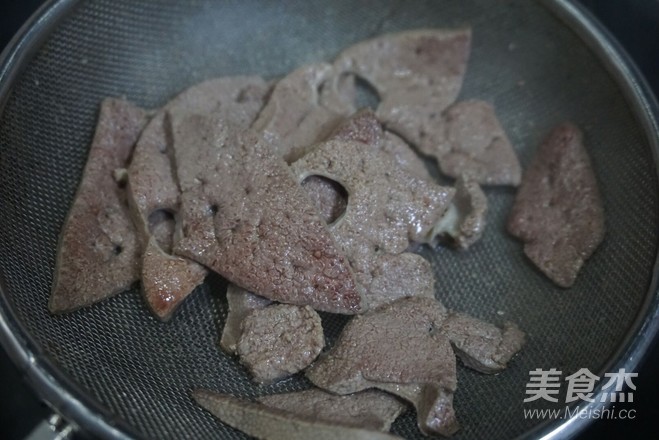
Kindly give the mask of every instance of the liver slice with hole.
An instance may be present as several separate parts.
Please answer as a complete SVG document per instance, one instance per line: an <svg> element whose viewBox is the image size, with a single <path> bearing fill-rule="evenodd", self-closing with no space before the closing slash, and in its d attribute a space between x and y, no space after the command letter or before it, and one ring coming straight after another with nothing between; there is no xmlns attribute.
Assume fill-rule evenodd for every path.
<svg viewBox="0 0 659 440"><path fill-rule="evenodd" d="M133 216L145 243L150 243L142 263L143 294L147 304L158 317L164 320L168 319L187 296L204 280L207 271L197 263L170 253L174 230L172 215L177 213L179 202L178 178L171 162L173 155L166 127L166 113L170 110L185 113L207 113L217 109L225 114L236 125L246 127L253 121L261 107L268 88L264 80L256 76L239 76L212 79L193 86L179 94L154 116L139 140L129 170L129 191Z"/></svg>
<svg viewBox="0 0 659 440"><path fill-rule="evenodd" d="M562 287L569 287L574 283L580 269L603 240L605 230L603 206L592 164L584 145L581 131L572 123L564 123L554 128L539 148L525 173L508 221L508 232L524 241L524 252L535 265L556 284Z"/></svg>
<svg viewBox="0 0 659 440"><path fill-rule="evenodd" d="M173 143L181 191L181 236L174 248L175 253L194 260L210 268L244 289L279 302L310 306L318 310L348 314L359 313L364 306L347 261L338 250L326 226L282 159L274 155L268 143L264 142L258 132L237 130L225 122L221 114L188 116L171 113Z"/></svg>
<svg viewBox="0 0 659 440"><path fill-rule="evenodd" d="M362 109L340 123L330 135L327 140L334 140L353 141L365 144L390 156L401 168L422 179L430 179L430 175L422 161L405 141L392 133L384 131L380 123L373 112L368 109ZM344 189L339 183L321 176L307 176L302 184L307 193L311 197L324 220L329 224L337 220L345 211L347 204L347 194Z"/></svg>
<svg viewBox="0 0 659 440"><path fill-rule="evenodd" d="M125 290L139 278L141 247L140 239L131 220L126 203L125 191L119 187L113 176L114 170L126 166L138 137L147 121L146 112L125 101L116 99L106 99L102 102L96 129L83 175L72 206L63 226L60 239L52 291L49 302L49 310L54 313L67 312L99 301Z"/></svg>
<svg viewBox="0 0 659 440"><path fill-rule="evenodd" d="M443 110L454 102L461 88L470 49L471 33L469 29L446 30L428 29L402 32L386 35L358 43L343 51L333 63L342 72L351 72L366 80L377 90L381 100L377 110L377 116L387 127L421 149L432 148L436 141L429 134L435 132Z"/></svg>
<svg viewBox="0 0 659 440"><path fill-rule="evenodd" d="M342 185L348 191L348 204L344 215L330 226L331 233L350 262L358 283L365 291L371 306L378 305L407 294L432 296L434 292L434 277L429 264L420 257L401 256L409 247L411 241L422 241L430 234L435 224L443 215L453 195L453 190L416 177L400 168L391 156L368 145L353 141L331 140L320 144L312 151L293 164L291 168L299 181L303 181L310 175L324 176Z"/></svg>

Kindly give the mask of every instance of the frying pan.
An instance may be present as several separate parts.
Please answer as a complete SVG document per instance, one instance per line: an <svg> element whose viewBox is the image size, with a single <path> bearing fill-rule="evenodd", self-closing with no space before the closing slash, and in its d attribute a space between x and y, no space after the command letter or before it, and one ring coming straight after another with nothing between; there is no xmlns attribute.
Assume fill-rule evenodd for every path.
<svg viewBox="0 0 659 440"><path fill-rule="evenodd" d="M212 275L184 305L170 323L162 323L149 314L136 287L92 307L62 316L50 316L46 307L53 275L58 235L81 177L101 98L121 95L144 107L156 108L182 89L209 77L250 73L277 77L304 63L330 59L349 44L382 33L414 28L472 26L474 48L460 99L477 98L492 102L524 165L528 164L537 145L553 125L569 119L584 129L586 145L594 163L606 210L607 236L571 289L556 288L525 260L520 244L504 233L505 220L515 195L511 188L488 188L489 224L484 239L467 252L423 249L422 254L432 262L437 278L437 297L447 306L495 323L512 320L528 333L528 344L506 371L494 377L459 368L456 408L463 428L454 438L566 437L578 433L587 419L543 420L524 418L524 408L554 408L550 402L523 403L530 370L557 368L566 376L584 367L598 375L623 368L632 372L657 332L659 303L656 279L659 208L657 107L642 79L622 51L580 7L567 0L534 2L521 0L405 1L209 1L59 0L44 5L2 54L0 77L0 340L42 399L83 432L102 438L240 438L244 435L220 423L192 403L189 390L202 387L250 398L265 394L304 389L310 385L302 376L268 386L255 386L236 360L221 353L216 343L227 313L223 280ZM396 421L392 431L407 438L420 438L412 412ZM335 340L347 318L324 314L323 320L329 345ZM602 408L600 382L590 409Z"/></svg>

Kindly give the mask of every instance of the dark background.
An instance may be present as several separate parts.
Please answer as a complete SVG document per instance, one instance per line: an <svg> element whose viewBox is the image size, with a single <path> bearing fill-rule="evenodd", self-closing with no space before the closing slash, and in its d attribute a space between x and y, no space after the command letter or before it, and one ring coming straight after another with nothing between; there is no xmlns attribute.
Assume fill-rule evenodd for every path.
<svg viewBox="0 0 659 440"><path fill-rule="evenodd" d="M619 40L635 61L658 96L659 92L659 0L581 0ZM578 439L607 439L630 438L654 439L659 437L659 345L655 345L638 372L639 376L633 381L637 388L634 394L635 402L631 404L616 404L617 408L636 409L635 420L599 420L586 430ZM39 403L33 392L25 386L20 375L4 352L0 348L0 438L10 440L24 438L36 424L48 416L50 412L43 404ZM0 0L0 51L4 48L19 28L43 1L39 0Z"/></svg>

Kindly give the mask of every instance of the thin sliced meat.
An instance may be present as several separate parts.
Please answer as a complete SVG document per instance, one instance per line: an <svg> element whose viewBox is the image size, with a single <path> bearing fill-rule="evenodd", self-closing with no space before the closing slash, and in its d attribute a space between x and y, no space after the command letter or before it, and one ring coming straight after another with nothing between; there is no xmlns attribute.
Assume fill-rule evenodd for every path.
<svg viewBox="0 0 659 440"><path fill-rule="evenodd" d="M583 144L581 131L571 123L564 123L554 128L539 148L531 164L525 173L508 221L508 232L524 241L524 252L539 269L556 284L562 287L570 287L574 282L580 269L603 240L605 230L603 205L590 159Z"/></svg>
<svg viewBox="0 0 659 440"><path fill-rule="evenodd" d="M352 440L388 440L401 439L396 436L378 431L339 425L334 423L328 423L282 410L224 395L205 390L194 390L193 395L194 400L220 420L228 425L240 430L248 435L259 439L270 440L333 440L339 439Z"/></svg>
<svg viewBox="0 0 659 440"><path fill-rule="evenodd" d="M367 286L367 297L369 301L369 307L375 308L403 297L420 296L434 298L435 294L435 276L430 263L418 254L405 252L400 254L387 254L376 256L367 264L358 266L361 270L355 270L356 279L363 285Z"/></svg>
<svg viewBox="0 0 659 440"><path fill-rule="evenodd" d="M169 320L185 298L203 281L207 272L205 268L196 264L192 264L187 260L170 255L164 252L157 242L156 238L152 235L143 256L142 278L143 292L148 306L155 315L163 321Z"/></svg>
<svg viewBox="0 0 659 440"><path fill-rule="evenodd" d="M363 304L348 263L338 250L326 226L282 159L274 155L269 146L254 131L238 132L222 120L222 115L178 117L172 113L171 122L179 181L182 190L181 219L181 236L174 248L176 253L205 265L246 290L279 302L311 306L315 309L337 313L353 314L362 311Z"/></svg>
<svg viewBox="0 0 659 440"><path fill-rule="evenodd" d="M355 141L365 144L390 156L401 168L422 179L431 179L421 160L411 148L400 138L392 133L383 131L382 126L370 109L362 109L340 123L330 135L327 140ZM348 200L348 195L345 189L337 182L322 176L311 175L305 178L302 185L316 206L322 218L329 224L334 222L345 212Z"/></svg>
<svg viewBox="0 0 659 440"><path fill-rule="evenodd" d="M134 219L140 230L144 241L149 242L151 236L155 235L157 239L156 246L164 250L164 253L152 246L152 251L143 262L143 294L151 310L162 310L162 297L170 298L167 309L158 316L170 316L174 310L204 279L206 272L201 266L190 260L169 254L172 241L171 214L175 217L178 213L180 192L174 165L171 161L173 155L169 142L166 119L167 110L182 113L207 113L213 111L219 111L238 126L247 127L253 120L262 106L268 87L262 78L255 76L239 76L207 80L184 91L167 104L151 121L138 141L128 173L130 200ZM163 272L162 267L170 267L173 271ZM156 214L164 212L171 213L169 217ZM157 275L158 279L147 279L152 275ZM170 285L176 288L168 290Z"/></svg>
<svg viewBox="0 0 659 440"><path fill-rule="evenodd" d="M455 355L448 339L440 329L447 315L446 309L436 300L422 297L403 298L354 318L347 324L334 347L306 371L306 375L316 386L337 394L349 394L371 388L382 388L386 391L395 390L397 385L403 385L400 395L417 405L419 427L423 432L449 435L457 429L452 403L452 396L457 386ZM415 391L409 391L412 386L420 387Z"/></svg>
<svg viewBox="0 0 659 440"><path fill-rule="evenodd" d="M262 383L268 383L288 377L302 370L311 364L320 353L325 344L321 320L318 314L309 306L298 306L286 304L274 304L261 309L256 309L249 313L241 323L241 331L236 348L237 353L242 363L248 367L255 381Z"/></svg>
<svg viewBox="0 0 659 440"><path fill-rule="evenodd" d="M442 172L451 177L458 178L463 175L483 185L508 185L517 186L521 179L521 168L514 149L496 116L494 108L488 102L472 100L457 103L448 108L442 115L442 121L436 125L436 132L432 136L438 140L431 145L420 145L421 152L435 157Z"/></svg>
<svg viewBox="0 0 659 440"><path fill-rule="evenodd" d="M437 240L447 242L460 249L467 249L482 237L486 225L487 199L483 191L477 183L467 178L461 177L456 182L455 186L456 192L447 211L444 216L436 225L430 237L429 243L433 243Z"/></svg>
<svg viewBox="0 0 659 440"><path fill-rule="evenodd" d="M383 128L372 110L367 108L360 110L341 122L328 137L327 140L353 141L378 148L384 134Z"/></svg>
<svg viewBox="0 0 659 440"><path fill-rule="evenodd" d="M361 109L337 126L327 140L355 141L367 145L388 155L404 170L420 178L431 180L431 177L421 159L405 141L393 133L383 129L382 125L371 109Z"/></svg>
<svg viewBox="0 0 659 440"><path fill-rule="evenodd" d="M416 410L418 418L417 424L421 432L429 436L450 436L456 433L460 428L453 406L453 393L436 384L426 384L422 385L410 384L373 383L375 387L381 390L397 396L410 402Z"/></svg>
<svg viewBox="0 0 659 440"><path fill-rule="evenodd" d="M275 85L266 105L253 125L254 129L262 133L265 140L270 143L275 153L290 163L303 155L313 145L326 137L340 121L354 112L354 85L350 77L341 75L332 65L325 63L318 63L300 67L283 78Z"/></svg>
<svg viewBox="0 0 659 440"><path fill-rule="evenodd" d="M351 264L358 284L365 289L369 304L377 305L408 294L432 296L434 291L434 278L429 265L420 258L398 256L410 247L410 242L426 241L436 223L443 215L453 195L453 190L416 177L400 168L391 157L366 145L352 141L331 140L318 145L314 150L290 166L300 182L310 175L324 176L342 185L348 193L348 203L344 214L330 226L331 233ZM404 275L415 275L408 279Z"/></svg>
<svg viewBox="0 0 659 440"><path fill-rule="evenodd" d="M264 308L272 303L271 301L266 298L253 294L233 284L229 284L227 288L226 296L228 304L228 315L224 325L220 343L221 347L227 352L231 354L235 353L237 343L242 332L241 325L244 319L251 311Z"/></svg>
<svg viewBox="0 0 659 440"><path fill-rule="evenodd" d="M298 392L268 395L258 399L259 402L269 407L278 409L326 423L387 432L397 417L406 411L405 405L395 398L385 393L373 390L342 396L333 394L314 388Z"/></svg>
<svg viewBox="0 0 659 440"><path fill-rule="evenodd" d="M138 137L147 121L146 112L125 101L116 99L106 99L102 103L95 133L81 181L68 216L63 226L58 249L57 260L49 306L50 312L57 313L70 311L99 301L121 292L139 279L141 243L130 216L125 199L125 192L113 176L114 170L126 167Z"/></svg>
<svg viewBox="0 0 659 440"><path fill-rule="evenodd" d="M450 312L442 327L451 342L455 352L465 365L480 372L490 374L497 373L506 368L508 362L516 353L520 351L525 341L525 335L515 324L508 322L504 323L503 329L463 313Z"/></svg>
<svg viewBox="0 0 659 440"><path fill-rule="evenodd" d="M399 166L403 169L416 177L430 181L433 179L423 161L405 141L397 135L389 131L385 131L379 147L382 151L390 155Z"/></svg>
<svg viewBox="0 0 659 440"><path fill-rule="evenodd" d="M300 182L310 175L321 175L340 183L347 190L349 197L346 213L333 227L333 233L344 249L351 249L347 254L371 253L374 248L387 253L400 253L407 249L410 241L419 241L430 233L434 225L446 210L453 195L453 190L419 179L400 169L389 156L353 141L331 140L320 144L311 152L293 164L291 168ZM362 251L352 248L371 248Z"/></svg>
<svg viewBox="0 0 659 440"><path fill-rule="evenodd" d="M470 50L471 34L469 29L446 30L428 29L389 34L362 42L348 48L337 57L334 64L339 71L353 73L370 83L379 94L380 103L377 109L377 115L387 128L397 133L423 151L436 145L438 141L431 136L436 130L441 118L441 112L454 102L461 88Z"/></svg>

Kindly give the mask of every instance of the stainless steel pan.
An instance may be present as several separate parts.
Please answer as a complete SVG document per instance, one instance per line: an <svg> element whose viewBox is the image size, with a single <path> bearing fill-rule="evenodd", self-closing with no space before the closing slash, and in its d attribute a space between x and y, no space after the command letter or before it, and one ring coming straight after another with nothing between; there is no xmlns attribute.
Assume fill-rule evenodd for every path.
<svg viewBox="0 0 659 440"><path fill-rule="evenodd" d="M583 128L604 198L608 230L606 239L569 291L560 290L539 274L523 256L520 244L505 234L504 224L515 192L509 189L489 189L490 221L484 240L467 252L424 251L437 271L437 295L446 305L494 322L512 319L529 333L528 345L507 371L493 378L460 368L456 406L463 427L456 439L560 436L576 433L588 420L574 419L542 423L523 417L525 390L530 370L556 368L568 374L585 367L598 375L623 367L632 372L658 330L656 271L659 216L657 108L636 71L618 47L590 17L570 1L479 0L449 1L209 1L62 0L49 2L29 21L2 56L0 73L0 339L42 398L81 429L100 437L201 438L241 437L240 433L221 424L193 404L188 390L200 386L246 397L307 387L303 377L264 387L254 386L238 363L218 350L217 339L227 312L220 278L211 278L168 324L160 323L150 315L135 288L108 301L66 316L51 317L46 308L53 273L57 239L85 163L99 102L103 97L122 95L144 107L158 107L179 90L208 77L246 73L278 76L301 64L333 57L341 48L369 36L408 28L473 26L473 52L461 98L478 98L492 101L525 166L536 146L553 125L569 118ZM419 437L412 413L395 423L394 432L410 438ZM324 315L329 340L335 338L345 320Z"/></svg>

